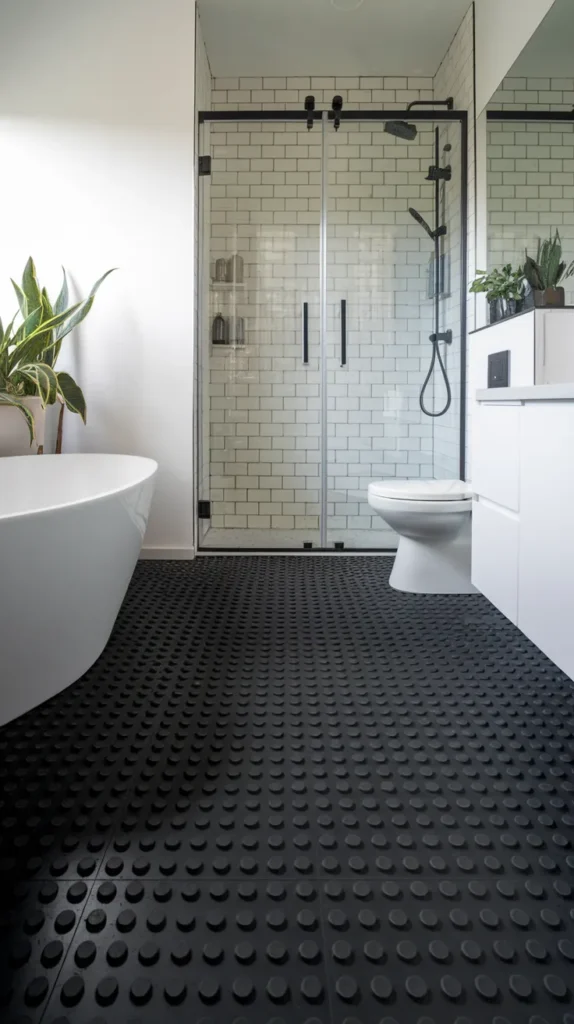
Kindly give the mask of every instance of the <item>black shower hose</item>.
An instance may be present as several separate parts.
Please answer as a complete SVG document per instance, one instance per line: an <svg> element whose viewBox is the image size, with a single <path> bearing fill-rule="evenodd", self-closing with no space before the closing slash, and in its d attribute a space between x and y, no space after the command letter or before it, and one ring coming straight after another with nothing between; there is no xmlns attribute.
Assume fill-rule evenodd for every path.
<svg viewBox="0 0 574 1024"><path fill-rule="evenodd" d="M425 415L435 418L443 416L449 410L452 400L452 394L447 372L443 359L440 352L440 343L436 336L432 339L433 352L427 376L421 388L419 399L420 408ZM437 412L432 412L426 408L424 400L425 392L431 380L437 358L444 381L446 389L446 402L443 409Z"/></svg>

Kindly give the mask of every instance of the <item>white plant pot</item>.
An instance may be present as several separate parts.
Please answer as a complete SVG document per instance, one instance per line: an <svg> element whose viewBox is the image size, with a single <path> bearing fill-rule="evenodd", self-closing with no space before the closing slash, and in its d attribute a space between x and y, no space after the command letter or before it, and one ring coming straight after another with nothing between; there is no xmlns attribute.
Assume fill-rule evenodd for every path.
<svg viewBox="0 0 574 1024"><path fill-rule="evenodd" d="M22 413L16 407L0 404L0 457L10 456L35 455L44 450L46 410L42 408L40 397L27 397L22 400L33 414L35 427L35 441L30 445L28 425Z"/></svg>

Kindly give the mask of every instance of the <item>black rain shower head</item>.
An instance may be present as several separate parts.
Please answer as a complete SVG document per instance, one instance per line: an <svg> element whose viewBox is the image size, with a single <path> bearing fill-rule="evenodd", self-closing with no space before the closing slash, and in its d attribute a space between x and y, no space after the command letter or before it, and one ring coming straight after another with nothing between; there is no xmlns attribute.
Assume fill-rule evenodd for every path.
<svg viewBox="0 0 574 1024"><path fill-rule="evenodd" d="M415 125L402 121L387 121L384 126L384 130L388 133L398 138L408 141L413 141L417 135L417 129Z"/></svg>
<svg viewBox="0 0 574 1024"><path fill-rule="evenodd" d="M432 240L434 241L439 237L447 234L447 229L444 225L440 227L435 231L432 230L428 224L417 210L413 208L409 208L408 212L424 229Z"/></svg>

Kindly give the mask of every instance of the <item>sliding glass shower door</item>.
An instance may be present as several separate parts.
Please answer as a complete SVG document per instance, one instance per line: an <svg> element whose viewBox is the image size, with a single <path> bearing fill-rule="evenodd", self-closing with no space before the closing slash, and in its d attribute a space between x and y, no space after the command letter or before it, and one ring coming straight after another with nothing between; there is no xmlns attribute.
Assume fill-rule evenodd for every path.
<svg viewBox="0 0 574 1024"><path fill-rule="evenodd" d="M201 191L199 407L200 460L199 493L205 518L200 521L199 546L209 549L393 549L397 538L368 504L368 484L374 480L460 476L464 259L462 118L409 117L408 122L346 114L336 131L332 115L325 114L309 129L303 116L274 113L258 121L256 114L205 119L202 150L211 156L211 175L199 178Z"/></svg>
<svg viewBox="0 0 574 1024"><path fill-rule="evenodd" d="M372 480L458 477L458 429L460 374L460 283L452 280L452 239L459 246L460 168L453 172L446 130L428 121L390 122L360 120L343 122L337 131L328 131L327 278L327 546L376 549L397 546L393 532L368 504L368 485ZM442 226L450 188L454 202L449 203L449 223L439 238L441 278L439 285L439 326L453 330L454 345L443 341L439 348L456 401L440 416L430 416L447 405L447 387L437 362L422 400L427 412L421 409L420 394L432 357L431 335L435 329L435 241L426 229L434 231L437 212ZM439 209L435 209L436 184L428 178L436 159L437 139L439 166L450 166L450 179L440 178ZM412 214L422 217L425 227Z"/></svg>
<svg viewBox="0 0 574 1024"><path fill-rule="evenodd" d="M203 377L206 390L201 429L209 434L207 483L202 473L209 502L210 524L201 541L208 548L297 548L320 545L320 508L321 464L319 270L321 207L321 129L309 132L304 121L276 120L207 123L212 174L199 180L203 190L209 189L209 210L202 228L209 238L208 252L203 256L210 265L202 299L208 312L202 319Z"/></svg>

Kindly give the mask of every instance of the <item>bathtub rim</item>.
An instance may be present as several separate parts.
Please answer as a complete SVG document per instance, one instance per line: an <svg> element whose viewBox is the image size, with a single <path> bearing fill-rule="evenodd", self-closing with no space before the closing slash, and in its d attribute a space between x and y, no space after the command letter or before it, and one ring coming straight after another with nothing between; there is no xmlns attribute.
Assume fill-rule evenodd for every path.
<svg viewBox="0 0 574 1024"><path fill-rule="evenodd" d="M51 454L36 456L7 456L0 459L0 479L2 462L9 460L25 461L29 465L31 458L40 458L44 460L90 459L94 457L128 461L140 464L142 469L141 475L122 484L72 500L66 500L43 505L40 507L13 512L0 512L0 523L18 519L28 518L65 510L78 508L123 494L143 485L157 474L159 466L156 460L144 456L130 455L119 453L91 452L89 453L68 453L55 455Z"/></svg>

